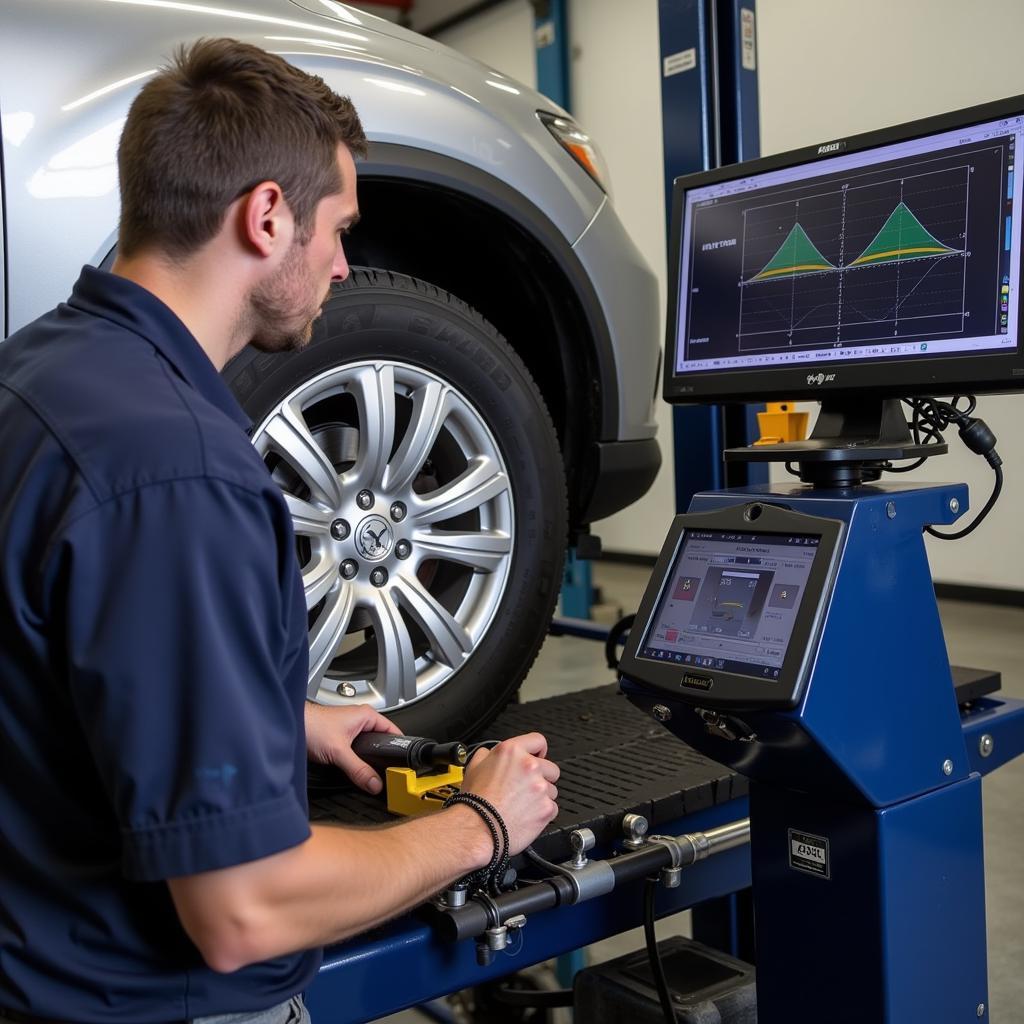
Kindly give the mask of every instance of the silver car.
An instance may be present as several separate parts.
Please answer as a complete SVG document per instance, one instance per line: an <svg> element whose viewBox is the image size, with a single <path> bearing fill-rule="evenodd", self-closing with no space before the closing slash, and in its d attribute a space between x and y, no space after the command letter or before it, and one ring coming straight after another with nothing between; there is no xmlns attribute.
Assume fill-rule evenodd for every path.
<svg viewBox="0 0 1024 1024"><path fill-rule="evenodd" d="M540 94L427 38L330 0L220 0L215 4L161 0L5 0L0 18L0 113L3 135L3 319L5 336L66 298L82 264L110 265L116 243L118 206L115 152L129 103L177 44L201 37L231 36L279 53L355 101L372 146L359 171L360 226L345 244L353 274L333 291L308 350L283 356L244 351L224 372L255 425L252 437L291 507L310 622L309 697L328 703L368 702L389 713L407 733L443 737L472 734L487 722L515 691L540 648L560 586L564 551L589 524L628 505L647 490L660 464L653 414L660 351L656 280L616 217L599 152L569 116Z"/></svg>

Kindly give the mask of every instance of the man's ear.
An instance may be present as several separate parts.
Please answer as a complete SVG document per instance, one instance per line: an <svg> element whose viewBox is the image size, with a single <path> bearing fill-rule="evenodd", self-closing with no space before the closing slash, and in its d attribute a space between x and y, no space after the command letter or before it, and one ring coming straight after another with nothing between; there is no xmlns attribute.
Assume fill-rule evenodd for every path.
<svg viewBox="0 0 1024 1024"><path fill-rule="evenodd" d="M294 233L294 219L280 187L276 182L267 180L258 184L241 199L239 226L243 243L261 257L269 257L289 247Z"/></svg>

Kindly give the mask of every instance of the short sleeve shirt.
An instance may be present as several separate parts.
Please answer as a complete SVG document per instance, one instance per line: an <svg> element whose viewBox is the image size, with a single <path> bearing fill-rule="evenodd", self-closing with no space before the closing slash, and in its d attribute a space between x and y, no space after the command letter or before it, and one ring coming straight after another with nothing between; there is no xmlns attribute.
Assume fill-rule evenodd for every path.
<svg viewBox="0 0 1024 1024"><path fill-rule="evenodd" d="M282 957L226 975L209 971L179 923L164 880L263 858L308 838L303 711L308 665L307 619L290 520L283 499L247 436L248 420L199 344L173 312L149 292L124 278L86 267L68 301L0 344L0 785L0 1005L43 1018L148 1024L269 1007L305 988L319 965L318 951Z"/></svg>

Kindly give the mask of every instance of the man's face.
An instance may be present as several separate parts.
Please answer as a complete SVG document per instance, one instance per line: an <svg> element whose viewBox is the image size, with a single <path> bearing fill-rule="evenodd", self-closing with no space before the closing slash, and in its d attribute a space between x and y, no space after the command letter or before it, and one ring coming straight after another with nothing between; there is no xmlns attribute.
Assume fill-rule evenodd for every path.
<svg viewBox="0 0 1024 1024"><path fill-rule="evenodd" d="M304 244L294 240L275 274L252 290L249 301L253 330L251 344L262 352L299 351L309 343L313 325L329 295L331 280L345 280L349 270L341 239L359 218L356 194L356 173L353 158L345 145L338 145L338 162L343 184L341 192L325 196L316 207L312 237Z"/></svg>

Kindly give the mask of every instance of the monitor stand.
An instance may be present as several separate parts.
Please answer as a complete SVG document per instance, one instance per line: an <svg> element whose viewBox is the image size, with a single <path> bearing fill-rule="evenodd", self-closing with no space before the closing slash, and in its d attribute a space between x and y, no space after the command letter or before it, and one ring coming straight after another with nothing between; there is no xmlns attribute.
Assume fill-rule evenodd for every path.
<svg viewBox="0 0 1024 1024"><path fill-rule="evenodd" d="M944 443L915 444L911 434L899 399L861 398L823 399L820 415L808 440L725 449L725 461L796 463L800 479L817 487L851 487L879 479L884 464L893 461L920 459L947 452L948 446Z"/></svg>

